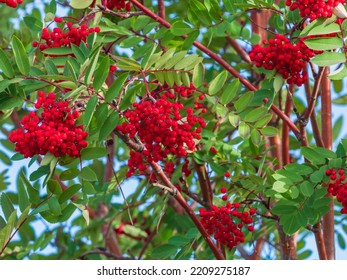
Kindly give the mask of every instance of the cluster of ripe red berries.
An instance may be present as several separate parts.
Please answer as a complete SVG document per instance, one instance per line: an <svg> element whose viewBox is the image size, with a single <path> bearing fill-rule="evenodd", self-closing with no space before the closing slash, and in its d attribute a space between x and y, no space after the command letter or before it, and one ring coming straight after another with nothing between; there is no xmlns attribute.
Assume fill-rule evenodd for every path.
<svg viewBox="0 0 347 280"><path fill-rule="evenodd" d="M66 155L73 157L79 157L81 149L87 146L85 139L89 133L83 131L83 125L75 126L75 120L80 116L76 110L72 111L67 101L56 102L56 97L54 93L48 93L47 98L43 92L39 92L37 101L34 108L43 110L41 114L32 111L22 119L21 123L23 127L11 132L8 139L15 144L15 150L26 157L32 157L35 155L44 155L49 152L58 157Z"/></svg>
<svg viewBox="0 0 347 280"><path fill-rule="evenodd" d="M111 10L115 9L120 10L125 9L127 11L131 11L131 3L129 1L125 0L107 0L104 2L106 2L105 6L109 9Z"/></svg>
<svg viewBox="0 0 347 280"><path fill-rule="evenodd" d="M227 203L226 206L218 207L213 205L210 210L202 209L204 208L199 209L201 219L200 220L202 224L207 231L209 235L213 235L214 238L222 244L229 247L231 249L239 244L244 242L245 240L244 234L242 229L247 226L247 230L251 232L254 231L253 221L252 216L257 212L253 207L248 211L239 211L240 205L239 203ZM236 219L239 222L235 222Z"/></svg>
<svg viewBox="0 0 347 280"><path fill-rule="evenodd" d="M195 139L200 140L202 130L206 125L203 119L194 115L194 110L191 108L184 108L183 104L168 100L175 97L175 94L166 92L156 100L151 100L133 104L134 109L126 111L124 115L128 122L125 122L115 128L123 134L128 134L131 139L137 136L144 145L145 149L142 153L134 152L130 153L130 158L128 162L129 170L126 177L132 176L137 168L143 175L143 171L147 169L141 155L143 155L147 163L154 162L159 162L163 161L170 155L176 156L176 158L182 158L188 155L188 151L195 151ZM172 171L173 167L169 163L166 167L167 171Z"/></svg>
<svg viewBox="0 0 347 280"><path fill-rule="evenodd" d="M264 44L268 45L263 47L259 45L254 46L254 47L250 53L250 57L253 62L255 62L256 67L263 67L268 70L276 69L279 74L286 80L288 84L294 84L301 86L308 78L307 72L305 69L306 63L315 55L314 51L310 49L300 40L296 45L292 44L289 39L282 35L276 34L274 38L269 40L264 40Z"/></svg>
<svg viewBox="0 0 347 280"><path fill-rule="evenodd" d="M0 3L3 3L12 8L17 8L18 4L22 4L23 2L23 0L0 0Z"/></svg>
<svg viewBox="0 0 347 280"><path fill-rule="evenodd" d="M329 169L327 170L326 171L326 175L330 177L330 182L328 186L328 192L334 196L336 196L337 200L342 204L343 208L341 209L341 213L343 214L347 214L347 183L344 183L345 179L346 179L345 175L345 171L342 169L337 170L333 169Z"/></svg>
<svg viewBox="0 0 347 280"><path fill-rule="evenodd" d="M294 9L299 9L301 18L302 17L308 17L312 21L320 17L331 17L333 12L333 10L339 3L344 4L346 0L286 0L286 5L289 6L291 11L296 10Z"/></svg>
<svg viewBox="0 0 347 280"><path fill-rule="evenodd" d="M86 42L87 37L91 34L95 32L97 33L100 32L100 27L90 28L85 24L78 26L74 26L73 22L65 22L66 28L60 28L56 27L51 32L47 27L43 29L41 37L42 41L39 42L35 41L32 44L34 48L38 47L41 51L46 49L53 48L66 47L70 47L72 43L78 46L83 42ZM54 21L58 23L63 22L62 18L55 17Z"/></svg>

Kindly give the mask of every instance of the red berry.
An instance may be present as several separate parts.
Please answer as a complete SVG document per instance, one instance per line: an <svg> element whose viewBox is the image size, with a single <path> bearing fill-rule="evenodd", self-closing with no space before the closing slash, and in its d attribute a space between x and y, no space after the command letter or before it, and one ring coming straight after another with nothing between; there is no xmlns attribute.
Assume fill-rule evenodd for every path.
<svg viewBox="0 0 347 280"><path fill-rule="evenodd" d="M221 193L225 194L227 191L228 190L224 187L221 188Z"/></svg>
<svg viewBox="0 0 347 280"><path fill-rule="evenodd" d="M229 178L231 174L229 172L225 172L224 175L225 177Z"/></svg>
<svg viewBox="0 0 347 280"><path fill-rule="evenodd" d="M59 17L54 17L54 22L59 23L63 22L63 19Z"/></svg>
<svg viewBox="0 0 347 280"><path fill-rule="evenodd" d="M254 230L254 226L249 226L247 227L248 231L253 232Z"/></svg>
<svg viewBox="0 0 347 280"><path fill-rule="evenodd" d="M117 66L115 65L111 65L109 69L110 72L115 72L117 70Z"/></svg>
<svg viewBox="0 0 347 280"><path fill-rule="evenodd" d="M218 152L218 151L213 145L210 149L210 152L217 154Z"/></svg>
<svg viewBox="0 0 347 280"><path fill-rule="evenodd" d="M222 198L223 201L227 201L228 200L228 196L227 195L223 195Z"/></svg>

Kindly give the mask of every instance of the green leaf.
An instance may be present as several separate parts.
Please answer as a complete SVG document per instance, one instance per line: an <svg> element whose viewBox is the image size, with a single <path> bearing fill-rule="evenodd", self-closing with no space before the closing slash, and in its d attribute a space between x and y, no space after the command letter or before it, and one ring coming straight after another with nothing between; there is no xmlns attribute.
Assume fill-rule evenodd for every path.
<svg viewBox="0 0 347 280"><path fill-rule="evenodd" d="M110 63L110 61L109 56L105 56L100 63L99 67L98 68L95 72L93 83L93 88L94 86L95 91L98 91L101 87L105 81L109 73Z"/></svg>
<svg viewBox="0 0 347 280"><path fill-rule="evenodd" d="M278 133L278 129L274 127L270 126L269 126L262 128L260 131L262 135L271 137L277 135Z"/></svg>
<svg viewBox="0 0 347 280"><path fill-rule="evenodd" d="M250 128L246 123L242 122L240 122L239 126L238 131L241 137L244 139L248 138L250 135Z"/></svg>
<svg viewBox="0 0 347 280"><path fill-rule="evenodd" d="M116 79L108 90L105 96L105 101L108 102L112 102L119 94L123 88L124 84L127 79L129 74L128 73L124 73L121 75Z"/></svg>
<svg viewBox="0 0 347 280"><path fill-rule="evenodd" d="M22 213L25 210L30 203L29 202L29 198L25 187L23 183L23 182L17 184L18 192L18 204L21 211Z"/></svg>
<svg viewBox="0 0 347 280"><path fill-rule="evenodd" d="M144 38L139 36L133 36L129 37L121 42L120 42L119 46L122 48L129 48L133 47L137 45L144 40Z"/></svg>
<svg viewBox="0 0 347 280"><path fill-rule="evenodd" d="M311 182L307 181L304 181L301 185L300 183L299 189L302 194L306 197L310 197L314 192L314 186Z"/></svg>
<svg viewBox="0 0 347 280"><path fill-rule="evenodd" d="M326 160L325 160L324 156L323 156L314 149L310 147L301 147L301 152L305 158L312 162L314 164L324 164Z"/></svg>
<svg viewBox="0 0 347 280"><path fill-rule="evenodd" d="M162 67L164 67L161 69L171 69L185 57L187 53L187 51L181 51L177 53L166 62Z"/></svg>
<svg viewBox="0 0 347 280"><path fill-rule="evenodd" d="M287 182L285 181L275 181L273 185L273 190L274 190L279 193L284 193L288 191L289 187Z"/></svg>
<svg viewBox="0 0 347 280"><path fill-rule="evenodd" d="M248 93L244 93L234 104L235 107L238 113L239 113L246 109L251 102L254 96L254 93L252 92L246 92Z"/></svg>
<svg viewBox="0 0 347 280"><path fill-rule="evenodd" d="M99 96L95 95L91 97L88 102L86 108L83 118L84 128L87 129L89 125L93 115L95 111L96 106L98 101L98 97Z"/></svg>
<svg viewBox="0 0 347 280"><path fill-rule="evenodd" d="M317 55L312 59L311 58L311 62L319 66L329 66L345 62L346 60L345 54L333 52L324 52L324 53Z"/></svg>
<svg viewBox="0 0 347 280"><path fill-rule="evenodd" d="M71 0L70 5L72 8L77 9L84 9L89 7L93 2L93 0Z"/></svg>
<svg viewBox="0 0 347 280"><path fill-rule="evenodd" d="M15 209L10 199L6 193L2 193L0 199L0 204L5 217L8 220L10 216L15 210Z"/></svg>
<svg viewBox="0 0 347 280"><path fill-rule="evenodd" d="M65 56L73 53L72 49L67 47L61 47L57 48L52 48L46 49L42 51L44 54L58 56Z"/></svg>
<svg viewBox="0 0 347 280"><path fill-rule="evenodd" d="M285 81L285 80L280 74L276 74L274 80L274 89L276 93L279 92L283 85Z"/></svg>
<svg viewBox="0 0 347 280"><path fill-rule="evenodd" d="M84 167L81 172L79 176L82 179L88 181L97 181L97 176L93 170L89 167Z"/></svg>
<svg viewBox="0 0 347 280"><path fill-rule="evenodd" d="M309 36L316 35L323 35L335 33L339 33L341 30L339 25L335 23L331 23L333 24L326 25L320 24L310 30L307 35Z"/></svg>
<svg viewBox="0 0 347 280"><path fill-rule="evenodd" d="M108 151L106 148L102 147L89 147L82 150L81 151L81 156L82 160L90 160L99 158L104 157L107 155L108 155Z"/></svg>
<svg viewBox="0 0 347 280"><path fill-rule="evenodd" d="M60 176L59 176L62 181L66 181L71 180L75 178L80 174L80 170L79 170L76 168L70 168L66 170L61 173Z"/></svg>
<svg viewBox="0 0 347 280"><path fill-rule="evenodd" d="M69 187L59 196L58 200L60 204L62 204L67 201L73 196L80 190L82 186L79 184L75 184Z"/></svg>
<svg viewBox="0 0 347 280"><path fill-rule="evenodd" d="M90 182L86 181L84 181L82 187L83 192L86 194L91 195L96 193L96 191L94 187Z"/></svg>
<svg viewBox="0 0 347 280"><path fill-rule="evenodd" d="M172 26L170 29L171 33L176 36L181 36L189 33L193 31L194 29L190 26L182 21L176 21Z"/></svg>
<svg viewBox="0 0 347 280"><path fill-rule="evenodd" d="M238 126L240 122L240 117L237 115L231 112L230 112L228 116L229 121L233 127L238 127Z"/></svg>
<svg viewBox="0 0 347 280"><path fill-rule="evenodd" d="M328 75L329 79L334 80L341 80L346 77L347 77L347 69L346 64L342 64L342 66L337 69L338 70L333 71Z"/></svg>
<svg viewBox="0 0 347 280"><path fill-rule="evenodd" d="M12 46L16 63L18 67L20 72L24 75L29 75L30 69L30 65L29 58L23 45L21 41L14 35L12 38Z"/></svg>
<svg viewBox="0 0 347 280"><path fill-rule="evenodd" d="M89 84L94 73L96 68L100 52L101 46L95 49L93 54L92 55L90 63L87 69L85 74L85 78L84 81L85 85L89 85Z"/></svg>
<svg viewBox="0 0 347 280"><path fill-rule="evenodd" d="M14 76L14 70L5 52L1 49L0 50L0 68L6 77L11 78Z"/></svg>
<svg viewBox="0 0 347 280"><path fill-rule="evenodd" d="M114 111L112 111L112 112L108 117L102 127L100 131L99 138L99 140L102 140L109 136L111 133L115 128L118 125L119 119L118 113Z"/></svg>
<svg viewBox="0 0 347 280"><path fill-rule="evenodd" d="M38 189L34 188L26 177L26 176L23 170L22 170L19 175L22 182L25 185L27 192L28 193L30 202L34 205L38 204L40 201L40 197Z"/></svg>
<svg viewBox="0 0 347 280"><path fill-rule="evenodd" d="M55 180L48 180L47 185L48 190L53 194L58 195L59 195L63 192L62 189L62 188L59 183Z"/></svg>
<svg viewBox="0 0 347 280"><path fill-rule="evenodd" d="M328 50L332 50L343 47L343 41L341 38L333 37L331 38L313 38L307 39L303 41L308 48L315 50L323 50L321 51Z"/></svg>
<svg viewBox="0 0 347 280"><path fill-rule="evenodd" d="M280 224L282 225L283 229L283 230L286 234L291 235L307 224L307 217L304 216L303 213L299 212L295 212L288 215L283 215L280 220Z"/></svg>
<svg viewBox="0 0 347 280"><path fill-rule="evenodd" d="M235 98L239 91L241 87L241 84L239 79L234 79L226 88L223 92L220 98L220 102L223 104L228 104Z"/></svg>
<svg viewBox="0 0 347 280"><path fill-rule="evenodd" d="M74 44L72 44L71 47L71 49L78 62L82 64L84 63L86 59L86 55L84 53L81 49L81 48Z"/></svg>
<svg viewBox="0 0 347 280"><path fill-rule="evenodd" d="M259 132L255 129L252 129L251 134L251 139L253 143L255 146L259 146L261 141L261 136Z"/></svg>
<svg viewBox="0 0 347 280"><path fill-rule="evenodd" d="M21 105L23 102L23 98L19 97L15 97L3 95L4 96L0 96L0 110L7 110L12 109L16 107Z"/></svg>
<svg viewBox="0 0 347 280"><path fill-rule="evenodd" d="M190 70L194 68L197 65L202 62L203 58L202 58L197 55L191 55L184 57L182 60L175 65L174 69L179 70L183 69L186 70Z"/></svg>
<svg viewBox="0 0 347 280"><path fill-rule="evenodd" d="M168 60L172 58L174 54L176 49L174 48L170 48L159 58L155 65L155 69L162 69L162 66L164 66ZM185 56L186 52L183 52L183 57Z"/></svg>
<svg viewBox="0 0 347 280"><path fill-rule="evenodd" d="M244 121L249 122L255 122L260 120L268 111L269 110L265 107L259 107L252 110L243 118Z"/></svg>
<svg viewBox="0 0 347 280"><path fill-rule="evenodd" d="M61 207L58 200L56 196L51 197L48 201L48 205L51 212L56 216L61 215L62 211L61 213Z"/></svg>
<svg viewBox="0 0 347 280"><path fill-rule="evenodd" d="M192 240L192 238L189 238L185 236L175 236L171 237L168 241L168 244L176 246L181 247L191 242Z"/></svg>
<svg viewBox="0 0 347 280"><path fill-rule="evenodd" d="M166 244L161 246L155 247L151 255L152 258L157 259L166 259L170 257L171 256L175 255L178 249L178 247L170 244Z"/></svg>
<svg viewBox="0 0 347 280"><path fill-rule="evenodd" d="M297 211L298 210L297 206L296 206L292 204L285 205L285 204L278 203L271 209L271 213L275 214L276 215L286 215L291 214Z"/></svg>
<svg viewBox="0 0 347 280"><path fill-rule="evenodd" d="M204 74L205 70L203 65L204 64L200 63L196 65L195 66L193 72L193 76L192 81L194 86L198 88L199 87L202 85L203 85L204 78Z"/></svg>
<svg viewBox="0 0 347 280"><path fill-rule="evenodd" d="M228 76L228 73L225 71L223 71L215 77L211 82L209 86L209 87L208 91L210 95L214 95L222 88L225 83Z"/></svg>
<svg viewBox="0 0 347 280"><path fill-rule="evenodd" d="M39 32L42 31L43 26L42 22L38 19L32 16L25 16L23 19L24 23L33 31Z"/></svg>
<svg viewBox="0 0 347 280"><path fill-rule="evenodd" d="M338 232L337 233L337 239L339 246L342 250L345 250L346 248L346 242L344 237Z"/></svg>

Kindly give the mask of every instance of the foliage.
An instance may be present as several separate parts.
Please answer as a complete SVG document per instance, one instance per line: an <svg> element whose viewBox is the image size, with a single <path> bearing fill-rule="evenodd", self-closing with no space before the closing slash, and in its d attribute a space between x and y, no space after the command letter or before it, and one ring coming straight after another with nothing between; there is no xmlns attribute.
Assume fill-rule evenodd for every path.
<svg viewBox="0 0 347 280"><path fill-rule="evenodd" d="M321 222L329 223L326 214L335 211L330 231L335 232L338 246L346 248L345 237L347 226L338 201L333 206L327 188L330 181L327 170L346 170L347 140L339 138L343 120L339 118L330 131L331 116L327 110L332 103L344 105L346 97L341 90L347 75L345 45L346 21L336 17L311 19L301 18L298 11L290 11L284 1L214 0L164 1L144 1L143 5L136 0L123 1L125 6L107 6L104 1L46 1L30 10L33 1L26 0L19 6L25 17L19 22L19 10L0 4L5 20L0 22L0 106L1 142L0 161L8 167L0 173L0 203L2 211L0 218L0 259L135 259L209 259L268 258L253 251L253 247L270 245L271 259L308 258L312 252L305 247L309 235L315 235L320 259L328 258L334 246L319 238L326 238L326 229L322 236ZM25 159L16 146L19 140L30 138L32 148L38 143L48 142L20 168ZM255 64L254 57L261 62L274 44L279 50L283 44L276 45L274 33L291 49L282 51L285 61L273 53L270 62ZM286 67L304 73L296 87L285 74ZM34 130L20 120L31 113L36 122ZM16 173L16 189L12 189L7 179L11 171ZM44 93L57 101L41 107L40 98L46 100ZM42 114L57 107L63 103L53 119ZM226 223L236 235L219 232ZM300 60L298 45L302 51L311 51L304 60ZM47 226L39 235L35 226L40 223ZM329 86L331 82L336 92L331 101ZM77 143L75 153L68 150L71 142ZM22 130L26 130L14 139L12 130ZM59 127L59 123L68 123L67 130ZM46 133L58 133L56 137L45 137ZM324 243L329 255L322 254ZM275 60L281 67L272 67ZM206 215L213 218L211 225ZM205 213L202 223L200 213Z"/></svg>

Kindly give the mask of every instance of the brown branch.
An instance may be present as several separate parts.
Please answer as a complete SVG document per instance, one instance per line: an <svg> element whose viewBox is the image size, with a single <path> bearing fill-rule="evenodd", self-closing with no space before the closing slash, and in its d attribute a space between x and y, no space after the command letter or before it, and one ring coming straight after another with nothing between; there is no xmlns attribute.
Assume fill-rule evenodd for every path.
<svg viewBox="0 0 347 280"><path fill-rule="evenodd" d="M323 79L323 75L327 75L323 73L325 73L325 67L320 67L319 70L317 77L316 76L315 81L312 93L310 96L310 98L308 106L303 116L303 121L305 125L308 121L308 120L312 114L313 113L317 98L319 90L319 88L321 84Z"/></svg>
<svg viewBox="0 0 347 280"><path fill-rule="evenodd" d="M161 18L165 19L166 17L166 13L164 0L158 0L158 14Z"/></svg>
<svg viewBox="0 0 347 280"><path fill-rule="evenodd" d="M239 79L244 86L251 91L257 91L257 88L246 79L226 61L217 54L208 48L197 41L194 41L193 45L210 57L218 63L231 74L235 77ZM135 0L129 0L132 4L140 9L147 15L159 23L163 26L167 28L171 28L171 24L164 19L159 16L151 11L146 7L137 1ZM272 111L277 115L285 122L286 122L295 135L300 141L301 138L300 131L290 119L278 108L273 104L271 106ZM183 34L181 37L185 39L189 36Z"/></svg>
<svg viewBox="0 0 347 280"><path fill-rule="evenodd" d="M282 132L282 156L283 164L284 166L290 163L290 158L289 149L290 151L289 142L289 128L286 123L283 123ZM287 97L285 106L285 110L284 112L288 117L290 116L291 108L292 108L291 99L289 96L289 93L290 95L292 91L291 91L287 93Z"/></svg>
<svg viewBox="0 0 347 280"><path fill-rule="evenodd" d="M319 222L315 225L314 230L314 234L317 247L320 261L321 260L327 260L326 246L325 245L323 236L320 222Z"/></svg>
<svg viewBox="0 0 347 280"><path fill-rule="evenodd" d="M322 147L324 147L323 138L322 140L322 135L321 135L317 120L315 110L313 110L310 116L310 120L312 128L313 135L317 146ZM311 99L311 90L309 80L307 80L304 85L305 89L307 104Z"/></svg>
<svg viewBox="0 0 347 280"><path fill-rule="evenodd" d="M245 49L241 47L239 43L234 39L232 38L228 35L227 37L226 35L226 39L231 46L242 59L246 62L250 64L252 63L251 59L250 59L249 55L245 50Z"/></svg>
<svg viewBox="0 0 347 280"><path fill-rule="evenodd" d="M329 78L327 77L329 73L329 68L326 68L323 75L321 88L322 118L322 136L325 148L330 149L332 148L332 114L331 91L331 87ZM331 194L326 194L330 199L329 205L330 209L328 213L323 217L323 235L325 247L326 247L327 259L331 260L335 259L335 235L334 228L335 230L334 217L334 203L333 198Z"/></svg>
<svg viewBox="0 0 347 280"><path fill-rule="evenodd" d="M201 189L203 200L208 209L209 208L212 206L212 200L213 196L212 189L208 174L205 165L199 164L194 161L194 163L195 169L198 175L199 184Z"/></svg>

